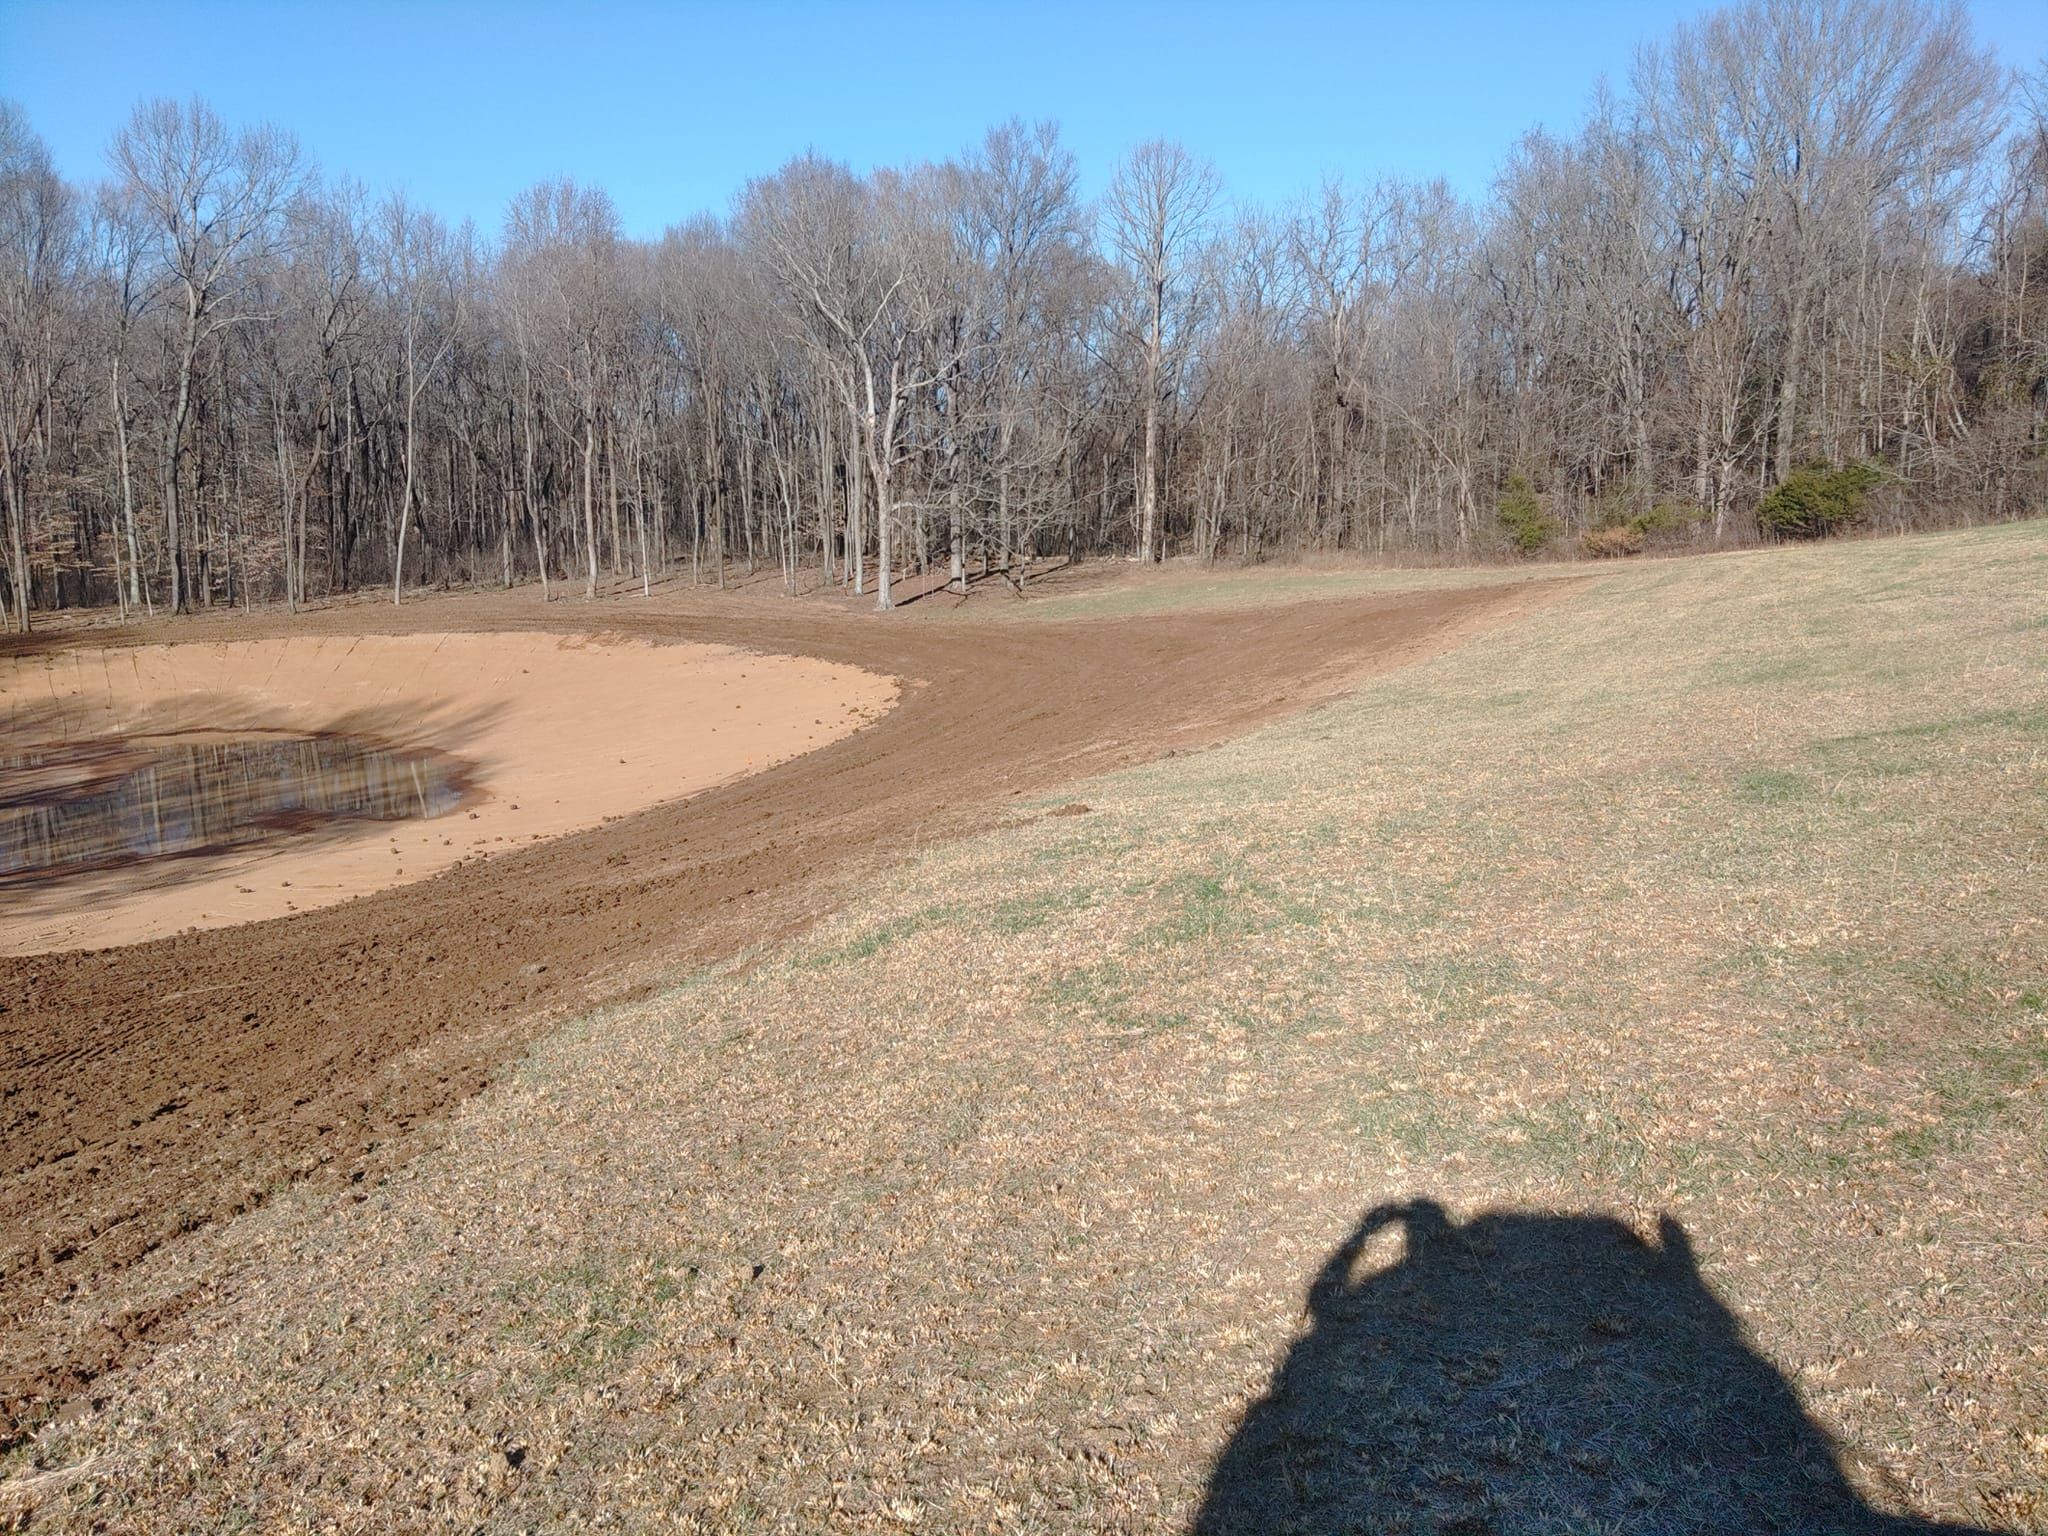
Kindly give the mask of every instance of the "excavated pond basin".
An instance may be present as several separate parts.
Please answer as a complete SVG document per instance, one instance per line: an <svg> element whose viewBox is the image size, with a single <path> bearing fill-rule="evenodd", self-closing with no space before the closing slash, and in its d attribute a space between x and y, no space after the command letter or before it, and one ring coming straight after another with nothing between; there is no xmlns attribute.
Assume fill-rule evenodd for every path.
<svg viewBox="0 0 2048 1536"><path fill-rule="evenodd" d="M207 928L277 919L430 879L469 860L512 853L738 779L828 744L883 714L898 695L894 679L814 658L612 634L482 630L407 634L301 634L168 644L70 647L0 658L0 760L48 753L40 744L64 742L72 760L14 768L15 788L0 778L0 818L32 806L39 817L0 822L0 842L20 872L0 880L0 956L121 946ZM146 836L105 831L157 814L132 792L124 809L112 780L141 766L132 749L221 745L243 743L189 798L203 808L228 802L240 827L218 851L174 859L150 822ZM258 744L311 741L312 767L277 768ZM464 791L456 813L420 819L419 789L433 811L437 785ZM102 808L89 816L59 809L89 784L95 780ZM201 847L221 836L214 810L196 813ZM112 867L50 866L51 856L115 863Z"/></svg>
<svg viewBox="0 0 2048 1536"><path fill-rule="evenodd" d="M236 848L343 823L433 817L457 808L469 787L459 759L430 751L393 748L345 735L259 733L207 738L106 738L33 748L0 757L0 879L117 867L163 858Z"/></svg>

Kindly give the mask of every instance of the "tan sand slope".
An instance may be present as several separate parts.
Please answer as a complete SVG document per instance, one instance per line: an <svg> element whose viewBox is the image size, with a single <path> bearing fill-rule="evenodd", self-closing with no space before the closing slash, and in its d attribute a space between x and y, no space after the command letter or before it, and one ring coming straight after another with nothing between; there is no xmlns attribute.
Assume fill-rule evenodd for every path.
<svg viewBox="0 0 2048 1536"><path fill-rule="evenodd" d="M485 633L300 637L75 651L0 662L1 754L27 744L131 734L252 731L339 732L452 755L466 764L473 789L459 809L429 819L350 823L318 835L212 855L53 878L0 891L0 954L104 947L286 915L432 876L458 862L578 830L740 777L838 738L880 716L896 699L894 681L848 665L699 644L659 644L617 636Z"/></svg>

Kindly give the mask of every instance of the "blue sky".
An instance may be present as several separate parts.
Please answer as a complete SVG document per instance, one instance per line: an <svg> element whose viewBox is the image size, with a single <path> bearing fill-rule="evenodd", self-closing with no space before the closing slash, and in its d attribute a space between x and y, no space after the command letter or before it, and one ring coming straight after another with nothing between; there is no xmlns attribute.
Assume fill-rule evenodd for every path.
<svg viewBox="0 0 2048 1536"><path fill-rule="evenodd" d="M1131 143L1174 136L1216 161L1233 196L1276 204L1332 174L1441 176L1478 195L1513 139L1536 123L1567 130L1578 121L1600 78L1623 78L1635 49L1702 7L1663 0L1377 5L1040 4L586 4L184 3L0 0L0 93L20 100L68 177L99 176L108 139L142 96L203 94L230 122L270 120L292 131L327 172L353 175L376 192L401 187L445 216L496 231L511 195L540 177L566 174L610 189L629 233L648 236L697 211L723 211L745 180L810 147L864 168L952 154L1009 114L1058 120L1092 194ZM1970 8L1979 34L2008 64L2031 68L2048 52L2048 2L1981 0Z"/></svg>

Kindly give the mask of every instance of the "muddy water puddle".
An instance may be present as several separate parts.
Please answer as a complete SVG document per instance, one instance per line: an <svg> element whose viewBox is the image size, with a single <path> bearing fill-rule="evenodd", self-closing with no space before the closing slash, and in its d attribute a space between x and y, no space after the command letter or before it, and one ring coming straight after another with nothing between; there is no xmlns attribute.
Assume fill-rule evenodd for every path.
<svg viewBox="0 0 2048 1536"><path fill-rule="evenodd" d="M451 756L335 734L250 733L231 735L105 738L0 751L0 880L122 867L165 858L241 848L359 822L430 818L458 808L470 789L464 762Z"/></svg>

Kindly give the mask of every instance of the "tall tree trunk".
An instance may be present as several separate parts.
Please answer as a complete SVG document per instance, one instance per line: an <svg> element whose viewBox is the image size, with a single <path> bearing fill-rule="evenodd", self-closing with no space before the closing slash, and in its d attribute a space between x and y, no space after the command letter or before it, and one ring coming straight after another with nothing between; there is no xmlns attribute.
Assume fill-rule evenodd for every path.
<svg viewBox="0 0 2048 1536"><path fill-rule="evenodd" d="M401 601L406 539L409 527L415 483L416 443L416 404L418 396L412 338L408 334L407 351L407 400L404 433L404 473L393 580L393 601L395 606Z"/></svg>
<svg viewBox="0 0 2048 1536"><path fill-rule="evenodd" d="M281 507L281 548L287 612L296 613L298 609L298 596L294 583L293 562L294 512L292 478L287 427L283 405L273 382L273 412Z"/></svg>
<svg viewBox="0 0 2048 1536"><path fill-rule="evenodd" d="M128 604L131 609L143 606L143 586L140 576L139 540L135 516L131 469L124 400L120 380L120 356L117 348L114 356L111 373L112 412L116 438L119 480L121 488L123 523L128 559Z"/></svg>
<svg viewBox="0 0 2048 1536"><path fill-rule="evenodd" d="M29 582L26 529L25 491L18 481L12 452L0 456L0 491L5 493L10 549L11 596L16 629L24 635L30 633Z"/></svg>
<svg viewBox="0 0 2048 1536"><path fill-rule="evenodd" d="M846 464L847 494L848 559L852 570L855 595L866 595L863 489L867 476L859 461L859 447L850 446Z"/></svg>
<svg viewBox="0 0 2048 1536"><path fill-rule="evenodd" d="M1774 478L1781 483L1792 471L1794 464L1807 303L1805 286L1802 282L1796 289L1782 350L1775 430Z"/></svg>
<svg viewBox="0 0 2048 1536"><path fill-rule="evenodd" d="M1148 565L1155 561L1157 553L1157 488L1159 445L1159 419L1163 342L1163 289L1155 284L1153 291L1153 314L1147 342L1141 479L1139 489L1140 561Z"/></svg>
<svg viewBox="0 0 2048 1536"><path fill-rule="evenodd" d="M959 482L955 477L949 489L948 568L950 589L958 594L966 592L964 519Z"/></svg>
<svg viewBox="0 0 2048 1536"><path fill-rule="evenodd" d="M893 512L889 468L884 463L876 468L876 498L878 573L877 586L879 610L888 610L893 606L892 591L892 563L894 556L892 545Z"/></svg>
<svg viewBox="0 0 2048 1536"><path fill-rule="evenodd" d="M174 406L167 424L161 471L162 506L167 530L167 561L169 568L170 608L173 613L189 612L190 600L183 564L184 552L182 512L179 495L185 431L190 412L192 379L198 343L198 297L188 284L185 329L180 355Z"/></svg>
<svg viewBox="0 0 2048 1536"><path fill-rule="evenodd" d="M594 600L597 591L599 558L596 529L594 472L595 444L594 406L585 414L585 427L582 446L583 468L582 492L587 563L586 600Z"/></svg>

